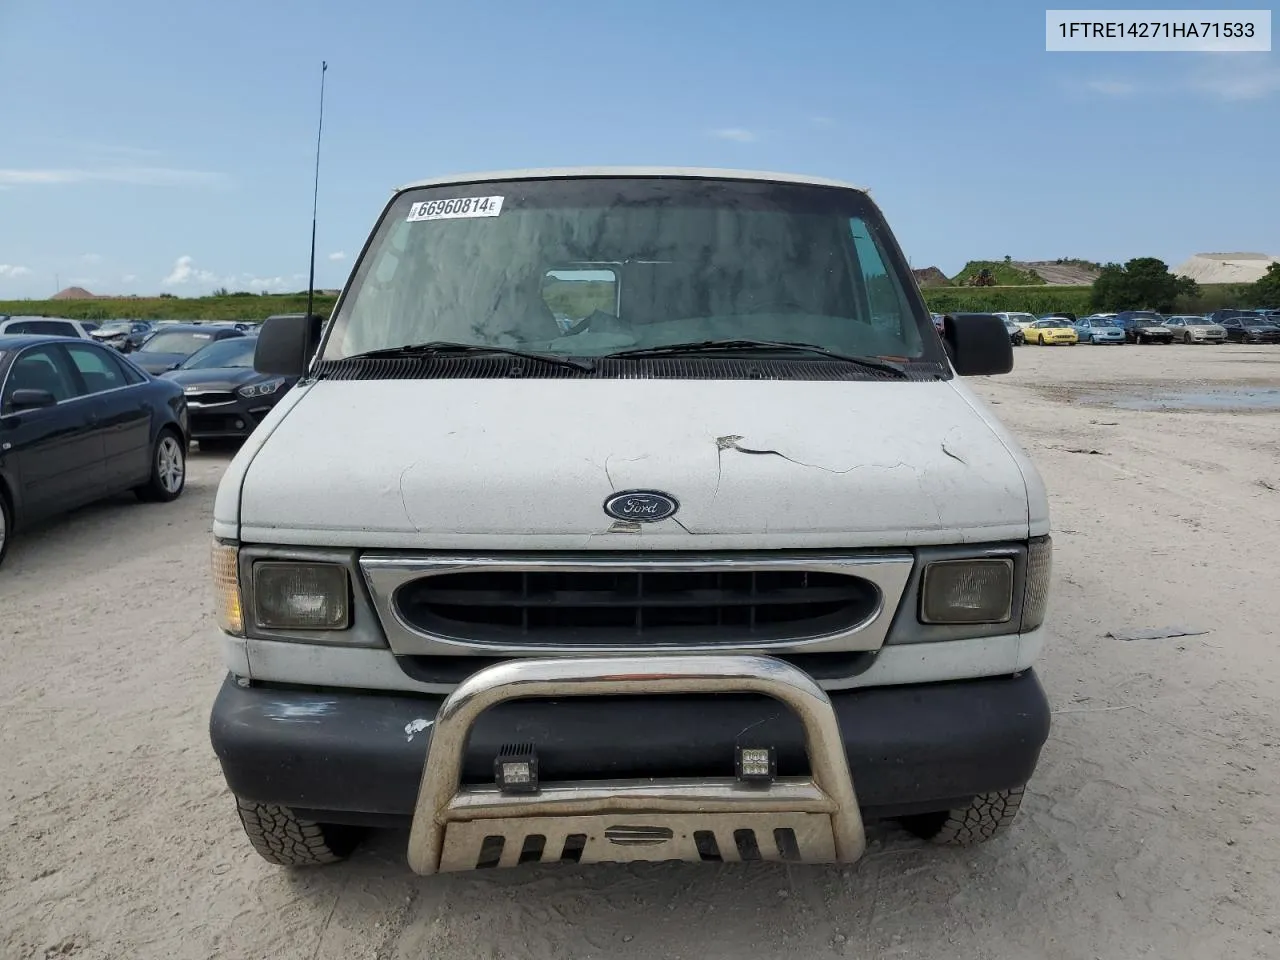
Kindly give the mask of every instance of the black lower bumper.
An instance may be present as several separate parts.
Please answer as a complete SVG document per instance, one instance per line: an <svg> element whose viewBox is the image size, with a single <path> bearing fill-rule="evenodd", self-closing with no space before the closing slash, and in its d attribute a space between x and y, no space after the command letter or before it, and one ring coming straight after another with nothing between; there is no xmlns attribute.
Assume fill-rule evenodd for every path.
<svg viewBox="0 0 1280 960"><path fill-rule="evenodd" d="M292 807L311 819L353 823L394 821L412 814L429 740L429 724L443 698L433 696L297 689L265 686L242 688L228 677L214 704L209 731L231 792L244 798ZM977 794L1019 786L1030 779L1051 724L1048 701L1033 671L1014 677L833 692L831 696L864 816L884 817L951 808ZM799 720L777 701L750 695L591 698L508 702L483 713L473 728L464 769L465 782L492 782L493 758L505 743L534 742L543 781L668 776L732 776L734 744L777 747L781 776L807 771Z"/></svg>
<svg viewBox="0 0 1280 960"><path fill-rule="evenodd" d="M241 398L232 403L218 404L202 408L189 406L192 439L227 440L247 438L266 415L272 410L277 397L263 398L247 399Z"/></svg>

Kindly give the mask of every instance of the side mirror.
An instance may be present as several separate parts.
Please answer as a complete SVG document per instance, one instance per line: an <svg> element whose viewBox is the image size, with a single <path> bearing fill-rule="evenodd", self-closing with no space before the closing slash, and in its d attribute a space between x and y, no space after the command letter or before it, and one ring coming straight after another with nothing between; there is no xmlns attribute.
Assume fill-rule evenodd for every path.
<svg viewBox="0 0 1280 960"><path fill-rule="evenodd" d="M48 391L40 389L15 389L10 397L9 406L13 412L54 406L57 402L53 394Z"/></svg>
<svg viewBox="0 0 1280 960"><path fill-rule="evenodd" d="M308 366L320 342L324 318L314 314L285 314L268 317L263 323L257 336L254 358L254 369L260 373L282 376L300 377L306 374Z"/></svg>
<svg viewBox="0 0 1280 960"><path fill-rule="evenodd" d="M991 314L969 313L957 313L944 316L944 340L956 373L961 376L978 376L1003 374L1012 371L1014 355L1009 333L1000 318Z"/></svg>

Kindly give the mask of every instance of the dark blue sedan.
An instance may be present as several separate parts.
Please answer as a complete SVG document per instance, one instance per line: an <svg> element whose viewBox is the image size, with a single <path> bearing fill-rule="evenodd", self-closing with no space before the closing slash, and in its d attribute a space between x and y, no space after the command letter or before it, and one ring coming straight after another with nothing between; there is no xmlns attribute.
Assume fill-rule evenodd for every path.
<svg viewBox="0 0 1280 960"><path fill-rule="evenodd" d="M130 354L131 360L148 373L156 375L178 368L187 358L211 343L230 338L247 336L245 332L233 326L218 326L210 324L165 324L157 326L155 332Z"/></svg>
<svg viewBox="0 0 1280 960"><path fill-rule="evenodd" d="M143 500L170 502L184 491L188 427L187 403L180 385L152 377L109 348L91 341L52 336L0 336L0 562L4 557L13 533L37 520L130 490Z"/></svg>

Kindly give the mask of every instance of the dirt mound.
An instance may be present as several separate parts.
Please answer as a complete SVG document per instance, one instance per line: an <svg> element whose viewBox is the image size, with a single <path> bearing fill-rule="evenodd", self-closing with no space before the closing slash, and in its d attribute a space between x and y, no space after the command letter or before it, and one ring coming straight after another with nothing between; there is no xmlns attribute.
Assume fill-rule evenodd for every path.
<svg viewBox="0 0 1280 960"><path fill-rule="evenodd" d="M1071 285L1076 286L1091 285L1101 271L1095 266L1082 261L1061 260L1063 261L1045 261L1015 262L1014 266L1037 275L1049 285Z"/></svg>
<svg viewBox="0 0 1280 960"><path fill-rule="evenodd" d="M52 296L51 300L73 300L98 299L100 298L81 287L72 286L64 289Z"/></svg>
<svg viewBox="0 0 1280 960"><path fill-rule="evenodd" d="M1280 262L1280 257L1261 253L1202 253L1194 255L1182 264L1172 270L1175 274L1189 277L1202 284L1239 283L1252 283L1264 276L1271 263Z"/></svg>
<svg viewBox="0 0 1280 960"><path fill-rule="evenodd" d="M946 276L940 269L935 266L931 266L925 268L913 269L913 273L919 286L924 287L947 286L950 282Z"/></svg>

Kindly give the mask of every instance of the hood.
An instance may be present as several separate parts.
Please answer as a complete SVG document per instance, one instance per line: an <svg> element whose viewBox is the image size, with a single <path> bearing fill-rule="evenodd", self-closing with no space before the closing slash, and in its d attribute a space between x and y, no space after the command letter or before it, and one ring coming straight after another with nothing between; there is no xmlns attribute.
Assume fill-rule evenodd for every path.
<svg viewBox="0 0 1280 960"><path fill-rule="evenodd" d="M153 375L158 375L169 370L184 361L189 355L180 353L136 352L130 353L130 358L134 363Z"/></svg>
<svg viewBox="0 0 1280 960"><path fill-rule="evenodd" d="M164 378L179 383L185 387L197 385L215 391L230 391L244 385L278 378L260 373L251 368L234 368L210 368L173 370L163 374Z"/></svg>
<svg viewBox="0 0 1280 960"><path fill-rule="evenodd" d="M1024 538L1047 531L1047 505L1039 478L1017 444L958 381L908 382L529 380L322 381L293 389L228 468L215 505L215 532L250 542L443 549L685 550L896 546ZM648 525L613 521L602 506L615 491L660 490L680 502L675 517Z"/></svg>

